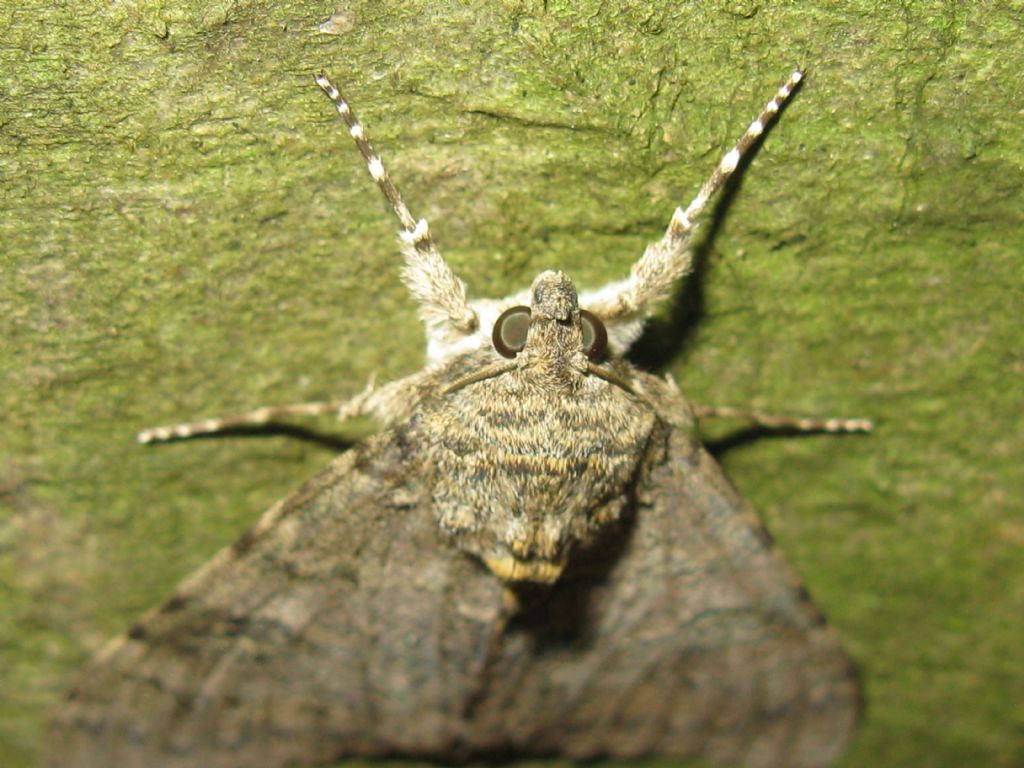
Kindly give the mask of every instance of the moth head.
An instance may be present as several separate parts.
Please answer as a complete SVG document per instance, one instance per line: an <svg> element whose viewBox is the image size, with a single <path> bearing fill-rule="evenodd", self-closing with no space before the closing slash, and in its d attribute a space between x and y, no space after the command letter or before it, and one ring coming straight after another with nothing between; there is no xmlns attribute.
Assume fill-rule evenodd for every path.
<svg viewBox="0 0 1024 768"><path fill-rule="evenodd" d="M572 322L574 314L578 313L578 298L576 289L569 277L562 272L549 270L538 275L531 287L531 313L536 318L567 324Z"/></svg>
<svg viewBox="0 0 1024 768"><path fill-rule="evenodd" d="M579 308L576 288L568 276L559 271L545 271L535 279L531 288L531 305L512 307L501 314L495 323L492 334L493 347L505 358L514 358L530 344L571 353L580 350L591 360L598 360L607 348L607 332L601 320L591 312Z"/></svg>

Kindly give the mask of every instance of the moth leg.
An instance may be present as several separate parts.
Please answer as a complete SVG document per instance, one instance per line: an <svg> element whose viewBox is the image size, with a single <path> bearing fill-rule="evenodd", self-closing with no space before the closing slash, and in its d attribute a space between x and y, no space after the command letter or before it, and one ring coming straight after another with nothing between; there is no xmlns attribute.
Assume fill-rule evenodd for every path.
<svg viewBox="0 0 1024 768"><path fill-rule="evenodd" d="M242 427L263 426L283 417L294 416L316 416L335 412L341 421L363 416L377 419L388 426L406 415L420 398L424 390L424 383L431 373L429 368L412 375L376 388L372 378L363 391L348 400L319 401L276 406L265 406L245 413L224 417L209 418L195 422L154 427L139 432L136 437L137 441L144 444L189 438L214 434Z"/></svg>
<svg viewBox="0 0 1024 768"><path fill-rule="evenodd" d="M693 413L697 419L714 418L724 418L748 421L755 425L772 429L793 430L803 432L820 432L841 433L870 432L874 426L872 420L861 418L841 418L837 417L825 418L801 417L770 414L758 411L725 406L712 406L692 404Z"/></svg>
<svg viewBox="0 0 1024 768"><path fill-rule="evenodd" d="M597 291L582 295L579 302L610 325L624 325L617 341L627 346L638 336L650 305L667 297L676 281L692 270L691 236L701 215L714 195L725 183L741 161L779 111L803 77L802 72L794 71L731 149L725 154L687 207L676 209L664 235L659 241L649 244L641 258L633 265L629 278L609 285Z"/></svg>
<svg viewBox="0 0 1024 768"><path fill-rule="evenodd" d="M634 372L632 382L637 394L645 399L658 413L661 418L677 427L688 428L696 421L713 418L722 418L746 421L755 425L771 429L811 432L849 433L871 431L875 425L870 419L833 417L823 418L771 414L760 411L726 406L716 406L693 403L684 396L673 376L668 374L661 378L641 372Z"/></svg>
<svg viewBox="0 0 1024 768"><path fill-rule="evenodd" d="M334 104L367 164L368 171L383 193L403 227L401 235L405 265L401 273L402 280L420 306L420 314L427 327L428 339L440 342L453 342L476 331L480 322L476 313L468 304L465 284L444 260L435 246L426 219L415 220L405 204L400 193L371 144L364 129L346 100L322 71L314 77L317 84Z"/></svg>

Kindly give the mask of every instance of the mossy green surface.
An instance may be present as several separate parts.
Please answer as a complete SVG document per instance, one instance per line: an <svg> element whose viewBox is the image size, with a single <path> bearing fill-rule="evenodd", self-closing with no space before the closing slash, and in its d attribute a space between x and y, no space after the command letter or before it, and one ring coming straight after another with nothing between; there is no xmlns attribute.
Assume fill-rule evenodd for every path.
<svg viewBox="0 0 1024 768"><path fill-rule="evenodd" d="M1024 205L1024 2L785 3L577 2L122 2L23 0L0 12L0 765L33 765L45 717L84 659L333 455L323 445L287 437L227 438L143 449L131 437L141 427L279 403L353 394L375 373L382 381L410 372L422 362L422 332L398 278L395 224L310 74L323 67L343 84L417 215L427 217L445 254L478 295L500 295L525 285L543 268L560 267L588 287L622 276L796 64L808 68L807 82L701 237L705 268L683 296L692 309L654 321L643 354L674 373L694 400L784 412L872 416L880 426L870 437L743 440L720 456L842 636L863 674L867 710L845 766L1024 765L1024 385ZM315 428L331 434L353 434L327 420Z"/></svg>

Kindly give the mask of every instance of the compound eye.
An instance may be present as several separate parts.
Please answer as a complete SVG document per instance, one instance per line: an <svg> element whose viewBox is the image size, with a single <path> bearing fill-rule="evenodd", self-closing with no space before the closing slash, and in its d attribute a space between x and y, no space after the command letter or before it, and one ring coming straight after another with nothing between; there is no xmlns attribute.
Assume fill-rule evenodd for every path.
<svg viewBox="0 0 1024 768"><path fill-rule="evenodd" d="M584 354L591 360L595 361L602 357L606 351L608 338L606 328L600 319L594 314L586 310L580 310L580 317L582 329Z"/></svg>
<svg viewBox="0 0 1024 768"><path fill-rule="evenodd" d="M495 348L503 357L514 358L525 346L531 319L530 308L525 306L516 306L504 311L495 322L492 335L492 341Z"/></svg>

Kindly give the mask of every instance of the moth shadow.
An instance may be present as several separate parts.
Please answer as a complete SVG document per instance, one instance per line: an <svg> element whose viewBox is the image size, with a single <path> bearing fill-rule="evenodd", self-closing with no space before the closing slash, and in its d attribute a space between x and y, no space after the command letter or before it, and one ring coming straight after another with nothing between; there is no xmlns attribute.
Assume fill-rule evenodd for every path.
<svg viewBox="0 0 1024 768"><path fill-rule="evenodd" d="M212 433L197 434L186 437L172 437L152 444L160 445L183 442L192 442L230 438L260 439L278 436L284 437L320 447L335 453L341 453L352 447L359 441L346 439L330 433L298 425L279 422L270 422L260 425L228 427Z"/></svg>

